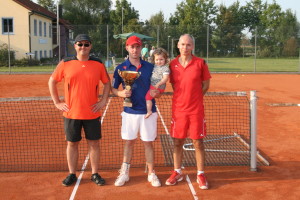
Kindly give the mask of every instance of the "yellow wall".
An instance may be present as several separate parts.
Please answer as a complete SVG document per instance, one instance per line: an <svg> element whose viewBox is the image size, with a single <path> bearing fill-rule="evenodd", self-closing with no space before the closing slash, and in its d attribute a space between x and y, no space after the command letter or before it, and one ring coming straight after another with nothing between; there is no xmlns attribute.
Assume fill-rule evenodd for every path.
<svg viewBox="0 0 300 200"><path fill-rule="evenodd" d="M31 15L31 36L29 30L29 19L30 11L24 7L11 0L0 0L0 25L1 23L0 30L0 46L4 43L8 44L8 41L10 41L10 48L15 51L16 59L27 58L26 52L27 54L30 50L30 35L31 37L31 54L38 50L38 55L37 58L40 59L40 55L39 52L42 51L44 56L44 51L47 50L47 57L49 57L49 51L52 50L52 37L49 37L49 23L51 23L51 19L35 14ZM13 34L8 35L2 33L2 18L13 18L13 26L14 30ZM36 19L38 24L38 36L34 36L34 19ZM39 21L43 22L42 23L42 36L39 36ZM44 37L44 22L46 22L46 37Z"/></svg>

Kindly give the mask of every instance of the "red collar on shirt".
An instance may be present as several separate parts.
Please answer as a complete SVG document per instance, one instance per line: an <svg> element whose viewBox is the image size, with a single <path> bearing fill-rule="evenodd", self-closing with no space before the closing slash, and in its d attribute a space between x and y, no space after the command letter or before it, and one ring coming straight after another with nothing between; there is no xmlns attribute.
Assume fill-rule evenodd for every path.
<svg viewBox="0 0 300 200"><path fill-rule="evenodd" d="M136 69L137 72L142 66L143 65L139 64Z"/></svg>

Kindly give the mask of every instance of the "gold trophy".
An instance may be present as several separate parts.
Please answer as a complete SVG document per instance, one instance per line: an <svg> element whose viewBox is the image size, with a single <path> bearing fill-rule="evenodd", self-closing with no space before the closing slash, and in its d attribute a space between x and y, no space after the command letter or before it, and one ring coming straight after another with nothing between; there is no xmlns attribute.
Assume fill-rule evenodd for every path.
<svg viewBox="0 0 300 200"><path fill-rule="evenodd" d="M136 79L140 77L140 72L132 71L122 71L118 70L118 73L122 78L125 84L125 89L130 91L131 89L131 87ZM124 99L123 106L126 107L132 107L132 102L130 98L131 97L127 97Z"/></svg>

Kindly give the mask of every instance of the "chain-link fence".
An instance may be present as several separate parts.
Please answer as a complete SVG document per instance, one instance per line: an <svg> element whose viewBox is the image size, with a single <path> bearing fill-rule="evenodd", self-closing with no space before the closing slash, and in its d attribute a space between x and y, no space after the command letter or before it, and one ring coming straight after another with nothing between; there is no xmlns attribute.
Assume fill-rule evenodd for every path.
<svg viewBox="0 0 300 200"><path fill-rule="evenodd" d="M181 27L177 26L130 26L110 25L95 26L83 25L73 25L71 31L60 26L60 34L57 38L55 27L51 33L40 36L31 36L25 33L10 35L0 37L0 72L35 71L52 71L58 63L59 58L75 55L73 44L75 36L80 33L86 33L90 35L92 39L93 47L91 54L102 59L108 68L112 68L122 62L126 56L125 43L126 39L118 38L115 36L123 33L133 32L152 37L152 40L144 39L142 43L150 45L149 51L152 46L165 48L169 53L171 59L178 55L177 43L180 36L184 33ZM198 26L184 27L194 37L195 45L194 54L205 59L208 63L211 72L291 72L300 73L300 34L291 27L285 27L278 34L259 26L252 29L243 29L236 27L225 28L208 25L206 26Z"/></svg>

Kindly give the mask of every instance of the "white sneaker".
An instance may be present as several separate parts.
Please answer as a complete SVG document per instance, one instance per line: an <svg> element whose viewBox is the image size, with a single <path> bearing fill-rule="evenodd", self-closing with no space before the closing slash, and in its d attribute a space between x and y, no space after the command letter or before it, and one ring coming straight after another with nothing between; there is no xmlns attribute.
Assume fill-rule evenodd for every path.
<svg viewBox="0 0 300 200"><path fill-rule="evenodd" d="M120 174L116 180L114 184L116 186L122 186L127 182L129 181L129 177L128 174L121 174L120 172Z"/></svg>
<svg viewBox="0 0 300 200"><path fill-rule="evenodd" d="M160 181L156 175L155 173L150 173L152 174L148 175L148 182L150 182L153 187L160 187L161 185Z"/></svg>
<svg viewBox="0 0 300 200"><path fill-rule="evenodd" d="M117 178L114 184L116 186L122 186L127 182L129 181L129 170L130 164L124 163L123 163L120 170L119 171L120 175Z"/></svg>

